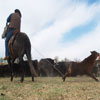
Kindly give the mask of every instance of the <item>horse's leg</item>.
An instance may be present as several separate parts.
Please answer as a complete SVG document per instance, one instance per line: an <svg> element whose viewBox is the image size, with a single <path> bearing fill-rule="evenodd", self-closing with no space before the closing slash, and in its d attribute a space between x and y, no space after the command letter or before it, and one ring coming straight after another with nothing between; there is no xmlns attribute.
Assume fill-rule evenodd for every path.
<svg viewBox="0 0 100 100"><path fill-rule="evenodd" d="M11 75L11 81L13 81L14 72L13 71L13 67L14 63L12 61L11 68L11 72L12 70Z"/></svg>
<svg viewBox="0 0 100 100"><path fill-rule="evenodd" d="M32 75L32 80L34 83L34 77Z"/></svg>
<svg viewBox="0 0 100 100"><path fill-rule="evenodd" d="M11 61L11 59L8 59L8 64L10 68L11 74L11 81L13 81L13 77L14 73L13 70L14 60Z"/></svg>
<svg viewBox="0 0 100 100"><path fill-rule="evenodd" d="M22 57L18 60L21 62L19 62L22 73L21 80L19 81L23 82L24 80L24 72L25 74L24 69L24 62Z"/></svg>

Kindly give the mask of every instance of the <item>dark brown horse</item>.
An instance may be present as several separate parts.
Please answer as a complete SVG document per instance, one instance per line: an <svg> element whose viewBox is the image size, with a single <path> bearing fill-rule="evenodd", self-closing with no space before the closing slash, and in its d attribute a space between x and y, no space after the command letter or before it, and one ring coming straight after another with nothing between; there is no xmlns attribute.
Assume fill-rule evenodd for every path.
<svg viewBox="0 0 100 100"><path fill-rule="evenodd" d="M93 71L93 69L95 62L96 59L99 55L100 54L95 51L92 51L90 56L84 59L83 61L79 62L72 62L69 66L68 70L64 76L63 77L63 81L65 81L65 78L68 76L75 75L73 76L80 75L84 75L84 74L89 76L96 80L97 81L99 80L94 76Z"/></svg>
<svg viewBox="0 0 100 100"><path fill-rule="evenodd" d="M11 81L13 81L13 68L14 66L13 65L16 58L19 58L20 67L22 68L22 73L21 82L25 81L24 80L24 71L23 58L24 54L26 54L30 68L31 74L32 74L32 78L34 78L34 76L38 76L35 70L31 60L31 45L30 41L28 37L25 33L20 32L20 33L15 34L17 35L12 36L10 40L9 39L9 44L8 42L10 57L9 55L8 63L11 69Z"/></svg>

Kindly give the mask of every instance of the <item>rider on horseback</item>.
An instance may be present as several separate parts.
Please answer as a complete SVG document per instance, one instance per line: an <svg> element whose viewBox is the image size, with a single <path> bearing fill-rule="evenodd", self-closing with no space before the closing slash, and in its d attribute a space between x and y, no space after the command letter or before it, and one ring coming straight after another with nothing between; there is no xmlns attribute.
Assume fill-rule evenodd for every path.
<svg viewBox="0 0 100 100"><path fill-rule="evenodd" d="M7 35L5 42L5 53L6 57L5 55L4 60L8 60L9 54L8 47L8 43L15 30L16 30L20 31L21 21L21 14L20 10L16 9L15 8L15 12L9 15L9 17L7 19L7 23L9 23L9 33Z"/></svg>

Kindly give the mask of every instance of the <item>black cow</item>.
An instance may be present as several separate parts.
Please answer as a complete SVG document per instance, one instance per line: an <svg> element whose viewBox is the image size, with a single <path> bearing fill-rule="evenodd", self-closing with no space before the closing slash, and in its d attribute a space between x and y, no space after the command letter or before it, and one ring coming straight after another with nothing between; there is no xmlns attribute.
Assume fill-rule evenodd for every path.
<svg viewBox="0 0 100 100"><path fill-rule="evenodd" d="M5 65L0 65L0 77L5 77L8 76L6 77L10 76L10 69L8 65L7 64Z"/></svg>
<svg viewBox="0 0 100 100"><path fill-rule="evenodd" d="M54 67L53 67L55 64L54 60L50 58L44 58L46 59L41 59L39 63L40 75L41 76L50 76L50 77L54 76Z"/></svg>
<svg viewBox="0 0 100 100"><path fill-rule="evenodd" d="M15 77L17 77L21 75L22 71L23 68L24 68L24 73L25 73L25 76L31 76L31 72L30 72L29 65L28 65L28 62L26 61L23 62L23 66L20 66L20 64L16 64L16 63L14 63L13 73L14 72ZM0 75L1 77L7 77L10 76L10 69L8 65L0 65ZM35 68L36 71L37 71L38 74L38 61L37 60L34 60L32 62ZM24 66L24 67L23 66ZM23 67L23 68L22 68ZM34 79L33 80L34 80Z"/></svg>
<svg viewBox="0 0 100 100"><path fill-rule="evenodd" d="M60 62L58 62L55 67L63 74L65 74L68 69L69 66L71 62L69 61L70 62L62 61ZM59 76L60 74L55 70L56 75Z"/></svg>

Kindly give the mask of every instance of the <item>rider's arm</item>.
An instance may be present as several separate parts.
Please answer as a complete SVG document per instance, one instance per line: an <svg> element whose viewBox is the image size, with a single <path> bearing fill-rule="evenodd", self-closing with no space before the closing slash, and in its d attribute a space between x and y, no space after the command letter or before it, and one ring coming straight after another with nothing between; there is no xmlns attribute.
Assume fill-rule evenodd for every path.
<svg viewBox="0 0 100 100"><path fill-rule="evenodd" d="M7 23L10 22L12 14L10 14L7 19Z"/></svg>

